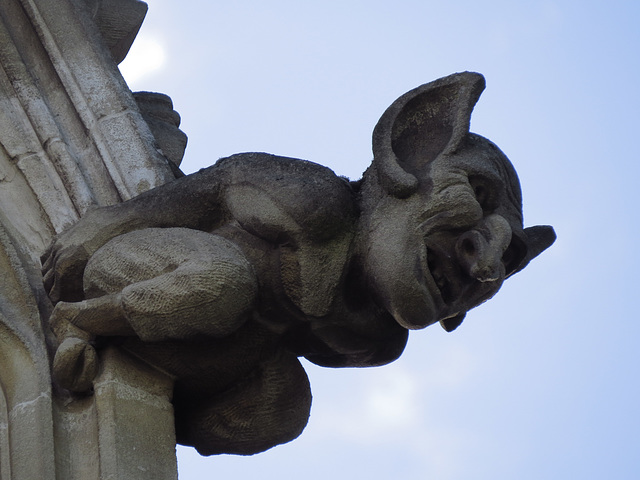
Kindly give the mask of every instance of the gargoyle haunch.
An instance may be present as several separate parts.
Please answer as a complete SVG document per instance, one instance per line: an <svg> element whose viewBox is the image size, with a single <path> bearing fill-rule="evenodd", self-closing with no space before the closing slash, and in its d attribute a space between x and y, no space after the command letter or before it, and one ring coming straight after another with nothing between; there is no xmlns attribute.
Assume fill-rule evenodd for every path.
<svg viewBox="0 0 640 480"><path fill-rule="evenodd" d="M493 296L506 278L523 269L529 261L553 243L556 234L547 226L523 228L521 194L516 172L504 154L489 140L469 132L470 114L485 85L482 75L464 72L426 84L400 97L383 114L373 133L374 161L358 182L350 182L322 166L305 161L258 153L235 155L120 204L94 210L57 238L43 257L45 287L56 304L50 323L60 342L54 362L54 375L60 385L78 393L89 390L98 365L94 341L118 337L118 345L175 376L174 401L177 441L206 454L224 453L253 454L297 437L307 424L311 399L307 377L297 358L302 356L319 365L333 367L382 365L393 361L403 352L409 329L421 329L438 321L449 332L461 323L467 311Z"/></svg>

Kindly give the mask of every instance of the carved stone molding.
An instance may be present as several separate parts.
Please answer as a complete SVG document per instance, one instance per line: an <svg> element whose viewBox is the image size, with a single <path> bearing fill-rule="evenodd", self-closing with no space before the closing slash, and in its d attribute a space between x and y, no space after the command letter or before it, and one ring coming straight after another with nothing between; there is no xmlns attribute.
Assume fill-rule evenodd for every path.
<svg viewBox="0 0 640 480"><path fill-rule="evenodd" d="M15 246L15 242L4 228L0 228L0 270L4 278L0 285L0 478L4 480L41 478L46 479L55 479L54 441L52 411L52 396L47 348L41 323L37 294L30 285L29 277L33 278L33 269L28 262L28 257Z"/></svg>
<svg viewBox="0 0 640 480"><path fill-rule="evenodd" d="M98 26L92 21L90 7L80 0L5 0L0 5L0 166L2 177L9 188L3 188L0 199L19 206L9 210L8 219L30 245L30 251L41 251L53 235L72 224L92 206L112 204L132 197L173 177L165 159L156 150L153 137L120 73L110 52L105 46ZM29 212L28 220L24 220L25 210Z"/></svg>
<svg viewBox="0 0 640 480"><path fill-rule="evenodd" d="M137 0L1 0L0 5L0 272L4 280L0 284L0 480L67 479L90 480L123 478L176 479L177 473L170 392L172 379L135 360L127 360L129 369L123 369L118 355L105 350L95 395L75 398L51 385L50 353L56 344L45 322L52 308L42 286L39 257L54 236L74 223L93 207L115 204L175 178L117 67L128 51L146 12L146 4ZM163 461L158 462L156 454L140 464L141 455L130 456L141 448L161 449ZM134 425L131 419L145 417L149 422ZM122 422L116 416L130 416Z"/></svg>

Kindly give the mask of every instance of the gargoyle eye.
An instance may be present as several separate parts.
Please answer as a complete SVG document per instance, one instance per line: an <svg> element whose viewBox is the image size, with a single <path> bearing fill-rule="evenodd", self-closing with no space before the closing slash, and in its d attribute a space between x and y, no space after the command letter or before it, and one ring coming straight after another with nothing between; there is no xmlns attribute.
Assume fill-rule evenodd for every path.
<svg viewBox="0 0 640 480"><path fill-rule="evenodd" d="M484 212L491 212L497 208L498 204L498 198L497 189L491 180L482 176L474 175L469 177L469 183L472 189L477 202L478 202Z"/></svg>

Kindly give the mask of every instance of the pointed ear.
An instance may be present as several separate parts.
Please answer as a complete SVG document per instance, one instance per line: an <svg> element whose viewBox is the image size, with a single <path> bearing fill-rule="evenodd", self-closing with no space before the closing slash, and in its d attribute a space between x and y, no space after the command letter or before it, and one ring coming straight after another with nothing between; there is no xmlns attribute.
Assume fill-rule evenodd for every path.
<svg viewBox="0 0 640 480"><path fill-rule="evenodd" d="M391 195L401 198L408 197L416 191L419 182L417 177L427 164L440 155L453 153L468 132L471 113L485 86L484 77L478 73L464 72L449 76L421 86L398 98L385 112L374 129L373 138L374 165L383 188Z"/></svg>
<svg viewBox="0 0 640 480"><path fill-rule="evenodd" d="M526 267L529 263L532 260L554 243L557 237L552 226L540 225L526 228L525 227L524 232L526 236L527 250L527 254L513 274L517 273Z"/></svg>

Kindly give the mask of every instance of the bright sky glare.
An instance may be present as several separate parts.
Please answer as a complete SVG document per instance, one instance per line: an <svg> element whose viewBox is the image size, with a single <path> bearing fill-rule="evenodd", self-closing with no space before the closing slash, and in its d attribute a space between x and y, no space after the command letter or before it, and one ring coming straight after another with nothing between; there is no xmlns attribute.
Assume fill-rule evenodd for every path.
<svg viewBox="0 0 640 480"><path fill-rule="evenodd" d="M166 58L165 50L160 42L151 37L141 36L136 39L130 51L124 61L119 66L122 74L127 80L130 85L144 80L144 78L152 74L161 74L163 66L165 66Z"/></svg>

